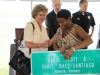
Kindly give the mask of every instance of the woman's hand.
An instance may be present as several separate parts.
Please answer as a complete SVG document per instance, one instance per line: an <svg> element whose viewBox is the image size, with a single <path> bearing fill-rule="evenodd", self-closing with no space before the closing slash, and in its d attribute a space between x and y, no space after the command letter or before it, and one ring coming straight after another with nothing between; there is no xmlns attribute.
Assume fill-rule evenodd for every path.
<svg viewBox="0 0 100 75"><path fill-rule="evenodd" d="M70 58L72 55L74 51L71 49L70 49L67 51L66 52L64 55L67 60L70 59Z"/></svg>
<svg viewBox="0 0 100 75"><path fill-rule="evenodd" d="M63 47L60 47L59 49L62 55L63 54L64 55L66 51L67 50Z"/></svg>
<svg viewBox="0 0 100 75"><path fill-rule="evenodd" d="M47 41L41 44L40 43L40 47L44 48L48 48L48 44L49 40L47 40Z"/></svg>

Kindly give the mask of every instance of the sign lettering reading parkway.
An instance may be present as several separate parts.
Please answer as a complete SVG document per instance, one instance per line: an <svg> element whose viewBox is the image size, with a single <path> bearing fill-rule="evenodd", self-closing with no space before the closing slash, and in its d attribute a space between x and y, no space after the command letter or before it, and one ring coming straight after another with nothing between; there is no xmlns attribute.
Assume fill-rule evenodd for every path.
<svg viewBox="0 0 100 75"><path fill-rule="evenodd" d="M71 60L66 60L63 56L59 51L39 52L33 52L31 55L31 63L32 71L32 75L59 75L74 74L100 74L100 49L97 50L97 49L93 50L81 50L75 51L71 58L69 59Z"/></svg>

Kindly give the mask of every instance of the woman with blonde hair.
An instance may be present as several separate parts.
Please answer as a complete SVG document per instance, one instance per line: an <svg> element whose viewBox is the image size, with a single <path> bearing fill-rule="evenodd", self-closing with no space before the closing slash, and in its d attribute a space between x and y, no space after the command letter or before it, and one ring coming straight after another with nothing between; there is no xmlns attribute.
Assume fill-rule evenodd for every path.
<svg viewBox="0 0 100 75"><path fill-rule="evenodd" d="M29 52L29 48L31 48L31 52L35 52L48 51L48 47L51 46L51 45L53 42L56 36L56 34L50 41L46 30L46 27L42 24L44 21L46 17L48 10L46 6L41 4L39 4L37 5L33 8L31 15L32 13L32 18L33 18L32 22L28 24L26 26L24 30L24 39L26 48L25 49L25 55L28 57L30 57ZM31 24L32 23L33 23L34 27L34 31L32 25L32 24Z"/></svg>

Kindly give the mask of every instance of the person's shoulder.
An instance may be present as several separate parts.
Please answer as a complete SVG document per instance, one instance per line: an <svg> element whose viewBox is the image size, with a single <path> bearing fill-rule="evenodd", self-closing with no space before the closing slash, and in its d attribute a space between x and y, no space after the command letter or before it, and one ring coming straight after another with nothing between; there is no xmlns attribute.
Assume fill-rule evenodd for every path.
<svg viewBox="0 0 100 75"><path fill-rule="evenodd" d="M24 30L32 30L32 24L29 22L27 22L25 27Z"/></svg>
<svg viewBox="0 0 100 75"><path fill-rule="evenodd" d="M92 15L92 13L90 12L85 12L89 15Z"/></svg>
<svg viewBox="0 0 100 75"><path fill-rule="evenodd" d="M76 15L80 12L78 11L76 12L74 12L73 15Z"/></svg>
<svg viewBox="0 0 100 75"><path fill-rule="evenodd" d="M47 16L50 15L54 14L54 11L53 10L51 11L47 14Z"/></svg>
<svg viewBox="0 0 100 75"><path fill-rule="evenodd" d="M26 23L26 28L30 28L35 27L35 25L33 21L29 22Z"/></svg>
<svg viewBox="0 0 100 75"><path fill-rule="evenodd" d="M56 15L54 11L53 10L47 14L46 18L54 18Z"/></svg>
<svg viewBox="0 0 100 75"><path fill-rule="evenodd" d="M78 10L77 12L72 13L72 18L76 18L78 14Z"/></svg>
<svg viewBox="0 0 100 75"><path fill-rule="evenodd" d="M74 24L74 27L76 30L82 28L82 27L76 24Z"/></svg>
<svg viewBox="0 0 100 75"><path fill-rule="evenodd" d="M27 22L26 26L30 27L31 25L31 23L29 22Z"/></svg>
<svg viewBox="0 0 100 75"><path fill-rule="evenodd" d="M89 17L94 18L93 14L90 12L86 12L88 16L91 16Z"/></svg>
<svg viewBox="0 0 100 75"><path fill-rule="evenodd" d="M72 14L73 19L74 18L77 17L79 13L79 11L75 12Z"/></svg>

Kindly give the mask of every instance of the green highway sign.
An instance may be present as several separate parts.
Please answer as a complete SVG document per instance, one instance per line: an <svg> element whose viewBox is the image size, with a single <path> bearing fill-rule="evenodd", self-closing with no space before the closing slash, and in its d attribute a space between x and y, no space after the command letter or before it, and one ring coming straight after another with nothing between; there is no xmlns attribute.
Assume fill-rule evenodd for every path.
<svg viewBox="0 0 100 75"><path fill-rule="evenodd" d="M32 75L65 75L69 74L67 75L72 74L100 74L100 49L96 49L92 50L86 49L88 50L78 50L73 53L72 57L68 60L65 59L62 54L58 51L54 51L40 52L33 52L31 55L31 63Z"/></svg>

